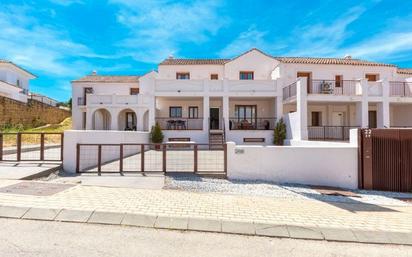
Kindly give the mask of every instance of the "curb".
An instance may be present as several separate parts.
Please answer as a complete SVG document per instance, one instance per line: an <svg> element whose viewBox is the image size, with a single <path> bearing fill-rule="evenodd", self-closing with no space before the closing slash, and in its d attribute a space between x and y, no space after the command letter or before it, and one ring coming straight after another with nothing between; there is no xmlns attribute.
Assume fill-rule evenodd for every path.
<svg viewBox="0 0 412 257"><path fill-rule="evenodd" d="M82 223L112 225L119 225L150 228L208 232L234 234L252 236L258 236L299 239L318 240L341 242L380 244L412 245L412 233L407 233L384 231L372 231L332 228L320 227L298 226L282 224L271 224L224 220L197 218L186 217L156 216L141 214L113 212L66 209L32 208L28 207L4 206L0 206L0 218L7 218L37 220Z"/></svg>

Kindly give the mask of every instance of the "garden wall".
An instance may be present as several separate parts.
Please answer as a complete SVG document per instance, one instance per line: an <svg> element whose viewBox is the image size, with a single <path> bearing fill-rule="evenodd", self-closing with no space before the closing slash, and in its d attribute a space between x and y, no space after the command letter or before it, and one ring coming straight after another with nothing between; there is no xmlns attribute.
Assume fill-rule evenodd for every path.
<svg viewBox="0 0 412 257"><path fill-rule="evenodd" d="M56 124L61 122L66 118L71 116L71 111L63 110L57 107L52 106L42 103L38 101L29 99L27 103L23 103L6 97L0 96L0 126L9 125L15 125L20 124L27 127L36 126L40 126L46 124Z"/></svg>

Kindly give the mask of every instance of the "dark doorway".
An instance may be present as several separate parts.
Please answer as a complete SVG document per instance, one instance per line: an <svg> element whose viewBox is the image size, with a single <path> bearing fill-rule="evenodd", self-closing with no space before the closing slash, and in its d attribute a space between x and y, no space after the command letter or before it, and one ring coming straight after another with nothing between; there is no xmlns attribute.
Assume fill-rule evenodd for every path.
<svg viewBox="0 0 412 257"><path fill-rule="evenodd" d="M219 115L219 108L217 108L213 107L215 108L210 108L210 129L215 130L219 129Z"/></svg>
<svg viewBox="0 0 412 257"><path fill-rule="evenodd" d="M369 128L377 128L377 112L375 111L369 111L368 114L369 124Z"/></svg>

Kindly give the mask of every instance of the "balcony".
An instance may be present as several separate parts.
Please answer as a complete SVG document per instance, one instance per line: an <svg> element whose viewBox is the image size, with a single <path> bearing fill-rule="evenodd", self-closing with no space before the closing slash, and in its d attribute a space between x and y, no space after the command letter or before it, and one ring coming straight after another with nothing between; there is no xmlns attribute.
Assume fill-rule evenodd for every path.
<svg viewBox="0 0 412 257"><path fill-rule="evenodd" d="M257 93L276 92L276 81L272 80L165 80L161 79L155 81L155 93L200 93L208 91L213 93L214 92L222 92L226 91L228 92L251 93Z"/></svg>
<svg viewBox="0 0 412 257"><path fill-rule="evenodd" d="M348 141L350 136L350 131L351 129L360 128L356 126L309 126L308 129L308 136L309 140L317 140L328 141L326 140L335 141Z"/></svg>
<svg viewBox="0 0 412 257"><path fill-rule="evenodd" d="M353 80L311 80L308 86L308 94L320 94L324 95L347 96L353 96L360 95L360 90L361 89L357 90L357 85L359 81Z"/></svg>
<svg viewBox="0 0 412 257"><path fill-rule="evenodd" d="M231 92L253 92L251 93L258 92L276 92L276 81L274 80L228 80L228 91Z"/></svg>
<svg viewBox="0 0 412 257"><path fill-rule="evenodd" d="M229 119L229 129L232 130L273 130L276 124L276 118L260 118L242 119L237 117L233 117Z"/></svg>
<svg viewBox="0 0 412 257"><path fill-rule="evenodd" d="M118 95L112 94L110 95L88 95L86 98L82 97L78 97L77 102L78 106L82 106L89 105L87 106L102 105L136 105L141 102L139 100L140 96L136 95Z"/></svg>
<svg viewBox="0 0 412 257"><path fill-rule="evenodd" d="M163 117L157 117L155 120L160 126L162 130L202 130L203 128L203 118L187 118L181 117L177 118Z"/></svg>
<svg viewBox="0 0 412 257"><path fill-rule="evenodd" d="M297 91L297 83L296 81L291 84L283 88L283 101L288 100L294 97L296 97Z"/></svg>
<svg viewBox="0 0 412 257"><path fill-rule="evenodd" d="M393 81L391 81L389 82L390 90L390 96L395 97L412 97L412 82Z"/></svg>

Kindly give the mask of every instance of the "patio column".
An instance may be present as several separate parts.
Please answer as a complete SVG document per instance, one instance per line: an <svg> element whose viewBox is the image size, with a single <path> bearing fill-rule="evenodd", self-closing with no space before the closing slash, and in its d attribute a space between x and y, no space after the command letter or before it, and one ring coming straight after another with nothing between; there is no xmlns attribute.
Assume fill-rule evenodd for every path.
<svg viewBox="0 0 412 257"><path fill-rule="evenodd" d="M119 110L110 110L111 122L110 126L110 130L119 130L118 121Z"/></svg>
<svg viewBox="0 0 412 257"><path fill-rule="evenodd" d="M86 111L86 130L92 130L93 124L93 110L90 110L89 107Z"/></svg>
<svg viewBox="0 0 412 257"><path fill-rule="evenodd" d="M155 124L156 123L155 118L156 104L155 97L153 96L147 99L149 103L148 104L149 109L148 110L148 116L149 114L148 121L148 127L149 131Z"/></svg>
<svg viewBox="0 0 412 257"><path fill-rule="evenodd" d="M380 128L389 128L390 126L390 115L389 90L389 83L386 78L381 82L382 84L382 102L378 103L377 106L377 127Z"/></svg>
<svg viewBox="0 0 412 257"><path fill-rule="evenodd" d="M203 130L207 131L208 129L209 124L210 110L209 105L210 97L208 96L204 96L203 99Z"/></svg>
<svg viewBox="0 0 412 257"><path fill-rule="evenodd" d="M224 95L222 103L223 107L223 113L222 111L223 120L225 128L225 131L228 131L229 129L229 118L230 120L229 113L229 97Z"/></svg>
<svg viewBox="0 0 412 257"><path fill-rule="evenodd" d="M276 99L276 118L277 120L275 121L279 121L283 116L283 101L281 97L279 96L277 96Z"/></svg>
<svg viewBox="0 0 412 257"><path fill-rule="evenodd" d="M297 86L297 97L296 95L297 103L297 120L299 129L296 140L306 140L308 139L307 116L308 116L307 111L307 82L306 78L298 78L296 88Z"/></svg>
<svg viewBox="0 0 412 257"><path fill-rule="evenodd" d="M361 102L356 103L356 108L357 126L359 126L363 128L367 128L369 125L368 110L369 112L368 101L368 84L366 79L362 79L357 82L357 88L359 88L361 92Z"/></svg>

